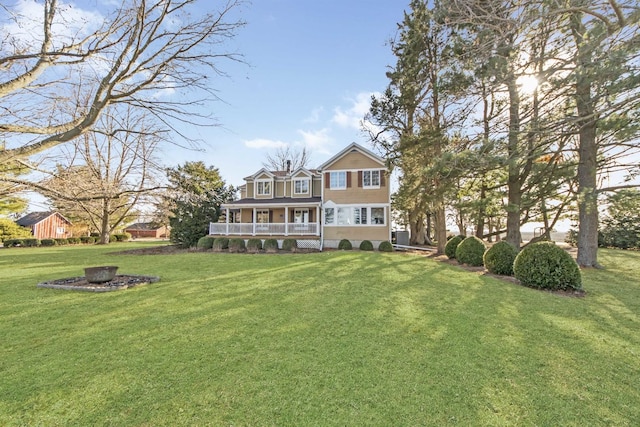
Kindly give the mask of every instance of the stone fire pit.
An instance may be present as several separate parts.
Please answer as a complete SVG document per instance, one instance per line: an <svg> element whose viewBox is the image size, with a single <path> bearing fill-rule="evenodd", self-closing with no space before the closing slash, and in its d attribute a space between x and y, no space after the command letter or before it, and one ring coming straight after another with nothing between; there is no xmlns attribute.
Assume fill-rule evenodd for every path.
<svg viewBox="0 0 640 427"><path fill-rule="evenodd" d="M108 282L114 279L119 266L98 266L96 267L90 267L84 268L86 281L90 283L101 283Z"/></svg>
<svg viewBox="0 0 640 427"><path fill-rule="evenodd" d="M81 277L73 277L38 283L36 287L70 290L97 292L106 292L126 289L132 287L160 281L159 277L154 276L132 275L116 275L118 266L99 266L85 268L85 276Z"/></svg>

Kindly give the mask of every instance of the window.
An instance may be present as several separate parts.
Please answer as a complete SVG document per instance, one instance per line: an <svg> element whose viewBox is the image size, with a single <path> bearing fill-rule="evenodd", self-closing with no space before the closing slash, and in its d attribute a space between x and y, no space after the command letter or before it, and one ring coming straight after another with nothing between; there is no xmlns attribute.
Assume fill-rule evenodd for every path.
<svg viewBox="0 0 640 427"><path fill-rule="evenodd" d="M294 180L294 194L308 194L309 192L309 180L307 179L296 179L298 180Z"/></svg>
<svg viewBox="0 0 640 427"><path fill-rule="evenodd" d="M324 210L325 220L325 224L333 224L334 222L335 209L333 208L325 208Z"/></svg>
<svg viewBox="0 0 640 427"><path fill-rule="evenodd" d="M260 181L256 182L256 194L259 195L270 195L271 193L271 182L269 181Z"/></svg>
<svg viewBox="0 0 640 427"><path fill-rule="evenodd" d="M380 188L380 170L364 170L363 173L363 188Z"/></svg>
<svg viewBox="0 0 640 427"><path fill-rule="evenodd" d="M298 223L307 224L309 221L309 210L307 209L295 209L294 214L294 223Z"/></svg>
<svg viewBox="0 0 640 427"><path fill-rule="evenodd" d="M269 210L257 210L256 213L256 223L261 224L265 224L269 223Z"/></svg>
<svg viewBox="0 0 640 427"><path fill-rule="evenodd" d="M374 224L384 225L385 221L384 208L371 208L371 223Z"/></svg>
<svg viewBox="0 0 640 427"><path fill-rule="evenodd" d="M330 172L330 189L346 189L346 174L345 170L340 172Z"/></svg>
<svg viewBox="0 0 640 427"><path fill-rule="evenodd" d="M328 225L350 226L373 225L385 225L385 207L359 207L341 206L343 207L331 208L325 208L325 224Z"/></svg>

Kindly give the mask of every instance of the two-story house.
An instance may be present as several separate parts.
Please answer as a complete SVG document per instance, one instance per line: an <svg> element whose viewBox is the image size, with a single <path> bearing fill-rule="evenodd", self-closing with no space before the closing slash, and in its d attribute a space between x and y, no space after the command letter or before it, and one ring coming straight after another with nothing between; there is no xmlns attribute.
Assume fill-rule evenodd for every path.
<svg viewBox="0 0 640 427"><path fill-rule="evenodd" d="M320 249L337 247L340 240L347 239L356 247L363 240L371 240L376 247L382 241L390 240L390 189L387 170L384 159L357 144L353 143L338 153L318 168L277 171L260 170L244 178L245 184L240 187L240 199L223 205L223 222L210 224L210 235L249 238L296 238L299 247Z"/></svg>

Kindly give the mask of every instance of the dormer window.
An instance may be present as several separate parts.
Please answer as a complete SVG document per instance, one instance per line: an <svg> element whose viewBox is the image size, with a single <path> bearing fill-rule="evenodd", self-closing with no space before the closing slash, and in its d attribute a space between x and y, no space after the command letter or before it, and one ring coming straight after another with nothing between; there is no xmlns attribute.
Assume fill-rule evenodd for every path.
<svg viewBox="0 0 640 427"><path fill-rule="evenodd" d="M294 194L308 194L309 192L309 180L307 179L295 179L294 182Z"/></svg>
<svg viewBox="0 0 640 427"><path fill-rule="evenodd" d="M380 170L365 170L362 175L363 183L362 182L363 188L380 188Z"/></svg>
<svg viewBox="0 0 640 427"><path fill-rule="evenodd" d="M256 184L256 194L259 196L266 196L271 195L271 189L272 185L271 181L257 181Z"/></svg>

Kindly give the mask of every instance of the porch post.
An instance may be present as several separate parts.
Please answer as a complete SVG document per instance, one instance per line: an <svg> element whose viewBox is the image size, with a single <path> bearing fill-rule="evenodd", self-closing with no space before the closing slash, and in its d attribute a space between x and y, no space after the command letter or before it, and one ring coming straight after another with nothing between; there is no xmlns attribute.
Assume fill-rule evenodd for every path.
<svg viewBox="0 0 640 427"><path fill-rule="evenodd" d="M288 223L289 211L289 207L287 206L285 206L285 236L288 236Z"/></svg>
<svg viewBox="0 0 640 427"><path fill-rule="evenodd" d="M319 236L320 234L320 207L318 206L316 206L316 236Z"/></svg>
<svg viewBox="0 0 640 427"><path fill-rule="evenodd" d="M255 236L256 232L256 228L257 214L255 206L253 209L253 213L252 230L252 235Z"/></svg>
<svg viewBox="0 0 640 427"><path fill-rule="evenodd" d="M227 206L226 211L226 234L224 235L229 235L229 218L230 210Z"/></svg>

